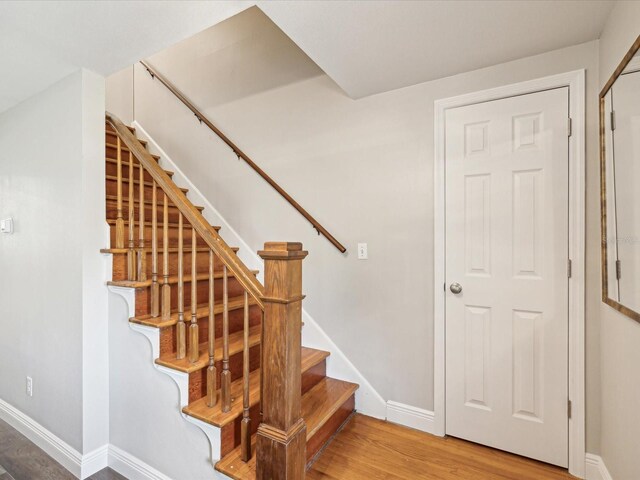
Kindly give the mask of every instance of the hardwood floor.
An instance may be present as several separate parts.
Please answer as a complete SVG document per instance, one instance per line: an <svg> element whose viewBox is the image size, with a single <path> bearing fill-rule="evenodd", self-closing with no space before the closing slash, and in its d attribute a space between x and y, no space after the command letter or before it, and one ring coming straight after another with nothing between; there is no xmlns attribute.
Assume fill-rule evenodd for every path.
<svg viewBox="0 0 640 480"><path fill-rule="evenodd" d="M34 444L8 424L0 420L0 480L77 480L74 476ZM127 480L122 476L108 468L91 476L88 480ZM1 472L6 469L6 473Z"/></svg>
<svg viewBox="0 0 640 480"><path fill-rule="evenodd" d="M307 474L307 480L470 480L576 480L566 470L454 438L441 438L372 418L356 414L323 452ZM0 480L75 480L74 476L13 428L0 419ZM127 480L108 468L92 476L89 480Z"/></svg>
<svg viewBox="0 0 640 480"><path fill-rule="evenodd" d="M576 479L563 469L454 438L441 438L362 415L355 415L324 451L308 473L307 480L402 480L406 479L443 480L463 479L474 480L490 479L503 480L561 480Z"/></svg>

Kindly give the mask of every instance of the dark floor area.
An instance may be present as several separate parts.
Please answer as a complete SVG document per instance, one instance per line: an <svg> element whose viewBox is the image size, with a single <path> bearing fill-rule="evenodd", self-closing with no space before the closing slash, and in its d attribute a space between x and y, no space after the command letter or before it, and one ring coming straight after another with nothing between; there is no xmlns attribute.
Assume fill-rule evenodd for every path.
<svg viewBox="0 0 640 480"><path fill-rule="evenodd" d="M0 480L77 480L74 476L34 444L8 424L0 420ZM123 476L108 468L91 476L88 480L127 480Z"/></svg>

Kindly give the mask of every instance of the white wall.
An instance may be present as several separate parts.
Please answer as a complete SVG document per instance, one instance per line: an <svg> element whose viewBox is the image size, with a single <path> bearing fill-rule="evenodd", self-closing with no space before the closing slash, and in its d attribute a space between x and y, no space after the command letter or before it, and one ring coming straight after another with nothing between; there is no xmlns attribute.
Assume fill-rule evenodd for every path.
<svg viewBox="0 0 640 480"><path fill-rule="evenodd" d="M110 402L110 444L141 460L174 480L209 480L215 477L209 454L209 444L203 431L184 420L181 415L179 391L173 380L153 367L154 359L149 341L142 335L131 330L128 323L129 314L125 301L118 294L110 294L109 300Z"/></svg>
<svg viewBox="0 0 640 480"><path fill-rule="evenodd" d="M602 401L601 454L612 477L616 480L634 480L640 477L640 460L638 453L640 426L640 414L638 409L640 399L640 324L620 314L601 302L601 363ZM640 2L627 2L621 1L616 4L602 34L600 41L600 87L604 85L640 33Z"/></svg>
<svg viewBox="0 0 640 480"><path fill-rule="evenodd" d="M3 319L0 340L0 397L40 423L79 451L82 447L82 238L75 233L81 217L82 102L82 74L78 71L45 91L0 115L0 215L14 217L15 231L14 235L0 237L0 301ZM25 376L34 377L34 397L28 398L25 392Z"/></svg>
<svg viewBox="0 0 640 480"><path fill-rule="evenodd" d="M351 99L257 9L249 10L149 59L151 63L187 94L192 101L350 250L342 256L267 185L239 161L160 84L151 80L141 67L136 66L135 117L255 251L267 240L300 240L310 252L304 266L305 307L384 398L431 410L433 403L433 102L437 99L582 68L587 69L587 99L597 96L598 68L597 41L358 100ZM599 349L599 240L597 132L596 102L589 102L587 109L587 232L587 326L588 450L597 452L599 432ZM355 251L357 242L369 243L369 261L357 261ZM108 108L120 95L129 96L108 79Z"/></svg>
<svg viewBox="0 0 640 480"><path fill-rule="evenodd" d="M106 292L104 286L104 262L98 251L104 244L104 79L88 71L80 70L0 115L0 218L13 216L15 224L15 234L0 236L0 303L2 307L2 333L0 337L0 398L40 424L80 453L108 443L108 409L104 399L108 391L106 331ZM34 397L26 396L26 376L33 377Z"/></svg>
<svg viewBox="0 0 640 480"><path fill-rule="evenodd" d="M105 137L104 133L105 89L105 78L83 69L82 76L82 198L81 204L82 228L74 230L82 239L82 330L83 358L82 362L83 412L83 453L88 453L109 443L109 435L108 314L108 296L105 285L106 271L109 259L100 254L99 250L109 245L109 230L105 222Z"/></svg>

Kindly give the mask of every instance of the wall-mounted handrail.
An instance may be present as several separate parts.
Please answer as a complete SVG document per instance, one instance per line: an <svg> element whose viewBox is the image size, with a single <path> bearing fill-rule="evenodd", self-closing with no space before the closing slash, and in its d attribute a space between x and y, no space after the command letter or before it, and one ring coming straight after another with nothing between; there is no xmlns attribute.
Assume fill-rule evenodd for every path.
<svg viewBox="0 0 640 480"><path fill-rule="evenodd" d="M264 287L251 271L246 266L187 198L185 194L176 185L127 127L115 115L106 112L106 121L113 127L119 142L123 143L149 174L164 194L175 206L197 233L218 256L222 262L235 276L238 281L249 293L260 307L264 310L263 298L264 294ZM165 231L168 224L166 201L165 199L165 218L163 224ZM167 242L167 233L165 233L165 245ZM168 277L168 266L166 270L165 276ZM167 262L165 254L163 261Z"/></svg>
<svg viewBox="0 0 640 480"><path fill-rule="evenodd" d="M332 235L310 214L281 187L247 155L238 147L201 112L173 85L146 62L142 61L140 62L152 77L156 78L188 108L189 108L199 121L203 123L219 137L224 142L228 145L237 156L243 160L270 185L286 200L304 217L310 222L316 231L324 236L342 253L346 252L346 248Z"/></svg>

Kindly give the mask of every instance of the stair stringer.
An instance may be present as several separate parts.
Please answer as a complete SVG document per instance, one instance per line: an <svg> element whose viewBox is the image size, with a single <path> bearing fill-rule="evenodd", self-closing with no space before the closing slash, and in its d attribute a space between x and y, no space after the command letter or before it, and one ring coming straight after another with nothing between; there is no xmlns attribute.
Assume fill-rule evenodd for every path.
<svg viewBox="0 0 640 480"><path fill-rule="evenodd" d="M189 377L187 373L181 372L156 364L155 361L160 355L160 334L159 329L143 325L136 324L129 322L129 318L135 316L135 289L132 288L109 285L108 290L122 297L125 301L128 311L127 321L131 330L144 336L148 341L151 347L151 361L156 370L170 377L177 386L179 393L180 414L183 419L201 429L209 441L210 447L210 460L213 467L221 459L221 432L220 428L214 426L189 416L182 412L182 408L188 405L188 393ZM228 477L214 470L213 478L228 479Z"/></svg>
<svg viewBox="0 0 640 480"><path fill-rule="evenodd" d="M330 356L327 360L327 375L333 378L359 384L359 388L356 393L356 409L366 415L385 420L387 412L387 403L371 384L306 310L303 308L302 312L304 325L302 342L304 346L330 352ZM259 270L258 280L263 281L264 266L262 260L243 238L237 233L229 223L182 171L178 166L150 135L138 121L134 121L132 125L136 130L136 135L147 142L147 148L151 153L159 155L161 166L174 172L173 180L178 186L188 188L190 200L195 203L205 207L203 215L212 225L220 225L224 232L227 243L240 246L239 257L249 268Z"/></svg>

